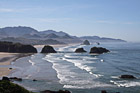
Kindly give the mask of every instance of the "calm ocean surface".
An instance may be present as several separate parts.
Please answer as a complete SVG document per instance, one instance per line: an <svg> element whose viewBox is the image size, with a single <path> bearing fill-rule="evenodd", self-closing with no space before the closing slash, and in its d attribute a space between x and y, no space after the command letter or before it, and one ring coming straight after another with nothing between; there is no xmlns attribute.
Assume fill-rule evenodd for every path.
<svg viewBox="0 0 140 93"><path fill-rule="evenodd" d="M98 45L100 46L108 49L112 52L99 55L92 55L88 53L74 53L75 49L78 48L83 47L85 50L90 51L90 48L94 46L99 46L95 44L87 46L83 45L78 45L68 46L55 49L60 52L59 53L53 54L44 54L38 53L31 56L18 59L16 62L13 62L11 67L15 68L16 70L8 76L15 76L23 78L23 82L15 82L25 87L30 90L38 92L38 91L50 89L48 90L55 90L64 89L72 91L72 93L100 93L101 90L106 90L110 93L118 92L123 93L140 93L140 44L136 43L121 43L113 44L111 43L105 44ZM117 77L124 74L129 74L133 75L139 79L126 80L128 79L120 79ZM39 81L31 81L35 79Z"/></svg>

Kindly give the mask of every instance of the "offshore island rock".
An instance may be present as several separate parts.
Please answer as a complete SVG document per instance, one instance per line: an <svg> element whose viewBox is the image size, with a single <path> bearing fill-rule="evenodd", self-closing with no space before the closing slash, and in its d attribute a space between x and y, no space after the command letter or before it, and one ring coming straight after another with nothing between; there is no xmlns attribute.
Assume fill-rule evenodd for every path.
<svg viewBox="0 0 140 93"><path fill-rule="evenodd" d="M90 42L87 40L86 39L83 43L83 45L90 45Z"/></svg>
<svg viewBox="0 0 140 93"><path fill-rule="evenodd" d="M52 46L47 45L45 46L44 46L41 52L42 53L57 53Z"/></svg>
<svg viewBox="0 0 140 93"><path fill-rule="evenodd" d="M109 52L110 51L105 48L99 47L92 47L90 51L90 53L95 53L100 54Z"/></svg>
<svg viewBox="0 0 140 93"><path fill-rule="evenodd" d="M75 50L75 53L81 53L88 52L83 49L83 48L79 48Z"/></svg>
<svg viewBox="0 0 140 93"><path fill-rule="evenodd" d="M137 78L132 75L121 75L120 78L125 79L135 79Z"/></svg>

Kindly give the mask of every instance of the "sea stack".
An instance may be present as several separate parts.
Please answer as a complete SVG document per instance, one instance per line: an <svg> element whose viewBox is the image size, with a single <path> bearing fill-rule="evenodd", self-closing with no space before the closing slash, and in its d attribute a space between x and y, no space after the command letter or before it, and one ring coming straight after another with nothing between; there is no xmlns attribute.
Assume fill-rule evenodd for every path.
<svg viewBox="0 0 140 93"><path fill-rule="evenodd" d="M90 53L93 53L100 54L109 52L110 51L105 48L99 47L93 47L92 49L91 47Z"/></svg>
<svg viewBox="0 0 140 93"><path fill-rule="evenodd" d="M88 52L83 49L85 48L79 48L75 50L75 53L81 53Z"/></svg>
<svg viewBox="0 0 140 93"><path fill-rule="evenodd" d="M137 78L132 75L121 75L120 78L125 79L135 79Z"/></svg>
<svg viewBox="0 0 140 93"><path fill-rule="evenodd" d="M83 45L90 45L90 42L87 40L86 39L83 43Z"/></svg>
<svg viewBox="0 0 140 93"><path fill-rule="evenodd" d="M42 53L57 53L52 46L47 45L45 46L44 46L41 52Z"/></svg>

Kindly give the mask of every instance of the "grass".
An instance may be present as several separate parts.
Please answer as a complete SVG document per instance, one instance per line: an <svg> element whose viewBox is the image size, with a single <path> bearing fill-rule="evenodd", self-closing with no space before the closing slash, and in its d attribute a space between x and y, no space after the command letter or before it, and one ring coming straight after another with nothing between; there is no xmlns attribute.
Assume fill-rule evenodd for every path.
<svg viewBox="0 0 140 93"><path fill-rule="evenodd" d="M0 93L34 93L32 92L31 92L20 86L9 81L4 80L0 80Z"/></svg>

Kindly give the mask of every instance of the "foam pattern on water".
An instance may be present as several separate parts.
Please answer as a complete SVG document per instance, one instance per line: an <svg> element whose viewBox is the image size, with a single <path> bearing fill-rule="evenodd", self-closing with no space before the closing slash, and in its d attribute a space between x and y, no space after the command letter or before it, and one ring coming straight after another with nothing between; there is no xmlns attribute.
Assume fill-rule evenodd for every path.
<svg viewBox="0 0 140 93"><path fill-rule="evenodd" d="M60 80L59 82L65 86L62 87L67 88L87 88L104 87L108 87L112 85L104 83L103 83L99 81L94 80L96 79L102 76L103 75L97 74L96 74L93 72L97 70L96 69L95 67L92 67L85 64L92 63L94 63L94 61L87 61L81 60L80 61L80 56L77 55L79 54L74 54L76 55L71 57L71 55L69 54L59 53L60 54L56 53L58 54L50 54L45 56L47 57L43 58L43 59L48 61L52 63L53 65L53 67L56 71L57 72L57 76ZM85 57L81 57L83 60L84 58ZM74 59L69 59L69 58L73 58ZM87 56L85 59L88 58ZM78 57L78 59L75 58Z"/></svg>

